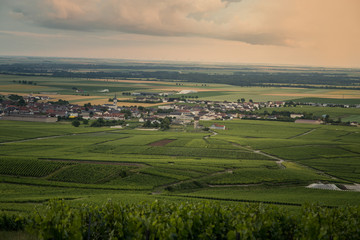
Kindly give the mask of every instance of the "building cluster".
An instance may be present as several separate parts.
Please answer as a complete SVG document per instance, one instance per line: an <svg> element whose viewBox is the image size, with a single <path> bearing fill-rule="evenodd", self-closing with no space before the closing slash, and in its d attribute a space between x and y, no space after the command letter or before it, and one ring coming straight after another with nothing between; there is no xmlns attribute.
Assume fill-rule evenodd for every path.
<svg viewBox="0 0 360 240"><path fill-rule="evenodd" d="M254 112L260 108L277 107L282 107L286 103L282 101L270 102L243 102L239 101L235 102L222 101L186 100L174 100L161 104L167 104L148 108L132 106L132 107L119 106L116 96L113 99L113 103L98 105L85 104L83 107L75 104L70 104L66 101L61 100L53 101L45 96L34 96L30 95L23 97L17 96L19 99L9 98L2 98L0 104L0 117L5 120L39 121L40 122L54 122L60 119L82 118L85 119L97 119L102 118L106 120L115 120L138 119L139 122L146 123L158 123L159 119L170 118L172 124L176 124L183 125L193 123L195 128L201 128L198 121L215 120L251 119L282 120L280 115L261 114ZM295 122L300 122L318 124L323 123L317 119L303 121L304 114L292 114L287 117L296 120Z"/></svg>
<svg viewBox="0 0 360 240"><path fill-rule="evenodd" d="M192 100L168 102L166 105L162 105L155 107L146 108L140 107L120 107L115 96L114 102L110 104L96 105L86 104L82 106L71 104L65 101L52 101L48 96L35 96L29 95L16 100L12 100L4 97L0 103L0 115L2 119L38 121L56 121L62 118L74 118L81 117L85 119L94 119L103 118L107 120L123 120L131 118L137 118L139 122L154 121L158 119L167 117L171 118L173 124L187 124L194 121L194 118L201 120L219 120L250 117L253 116L252 112L262 107L276 107L284 105L284 102L266 102L262 103L248 102L229 102Z"/></svg>

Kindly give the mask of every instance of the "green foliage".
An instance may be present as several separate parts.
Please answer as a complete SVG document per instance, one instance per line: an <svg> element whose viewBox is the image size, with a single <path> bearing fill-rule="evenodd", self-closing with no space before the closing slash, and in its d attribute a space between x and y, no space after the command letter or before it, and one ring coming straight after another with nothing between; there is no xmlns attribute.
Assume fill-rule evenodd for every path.
<svg viewBox="0 0 360 240"><path fill-rule="evenodd" d="M29 232L34 234L40 239L81 239L81 231L78 230L81 228L81 215L79 214L79 210L72 208L67 204L63 201L59 200L51 200L45 208L37 209L33 216L29 220L26 227Z"/></svg>
<svg viewBox="0 0 360 240"><path fill-rule="evenodd" d="M35 234L41 239L157 239L359 239L360 233L357 220L360 216L360 207L325 208L314 205L308 205L302 208L302 215L295 215L278 207L255 204L233 204L221 205L217 203L202 202L198 203L167 203L159 202L125 205L125 204L109 202L101 206L83 205L79 208L72 208L62 200L52 200L46 206L45 210L36 210L29 218L27 226L28 231Z"/></svg>
<svg viewBox="0 0 360 240"><path fill-rule="evenodd" d="M305 205L302 209L301 219L299 223L299 228L303 230L300 236L304 239L314 239L312 240L321 239L356 239L360 238L360 229L354 225L360 218L360 206L356 207L335 209L330 209L322 208L318 206L310 205Z"/></svg>
<svg viewBox="0 0 360 240"><path fill-rule="evenodd" d="M80 121L78 120L74 120L73 122L72 120L72 125L75 127L79 127L80 125Z"/></svg>
<svg viewBox="0 0 360 240"><path fill-rule="evenodd" d="M167 117L163 118L159 118L159 119L152 122L149 120L146 121L143 125L144 128L161 128L163 130L168 130L170 128L171 120L172 122L171 118Z"/></svg>
<svg viewBox="0 0 360 240"><path fill-rule="evenodd" d="M55 102L54 101L50 101L48 102L56 105L68 105L69 103L69 102L65 100L59 99L59 100Z"/></svg>
<svg viewBox="0 0 360 240"><path fill-rule="evenodd" d="M1 211L0 214L0 230L4 231L19 231L24 229L25 224L25 220L23 216L13 214L9 214Z"/></svg>
<svg viewBox="0 0 360 240"><path fill-rule="evenodd" d="M91 123L90 127L98 127L109 126L122 125L126 122L122 120L105 120L102 118L98 118L97 120Z"/></svg>
<svg viewBox="0 0 360 240"><path fill-rule="evenodd" d="M9 99L15 101L23 100L23 97L16 94L12 94L8 96Z"/></svg>

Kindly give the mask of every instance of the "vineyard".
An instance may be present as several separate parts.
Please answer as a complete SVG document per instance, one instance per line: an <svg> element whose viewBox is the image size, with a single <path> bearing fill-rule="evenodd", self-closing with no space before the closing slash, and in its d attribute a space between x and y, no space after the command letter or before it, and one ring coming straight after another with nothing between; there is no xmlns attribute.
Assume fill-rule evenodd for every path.
<svg viewBox="0 0 360 240"><path fill-rule="evenodd" d="M110 181L110 180L118 177L121 178L126 177L128 169L128 167L108 165L90 164L76 164L78 165L71 166L59 172L52 176L49 180L61 181L66 182L89 183L104 183Z"/></svg>
<svg viewBox="0 0 360 240"><path fill-rule="evenodd" d="M51 162L38 160L24 159L0 159L0 174L9 175L22 176L41 177L46 176L55 171L61 168L70 164L71 163L59 162Z"/></svg>
<svg viewBox="0 0 360 240"><path fill-rule="evenodd" d="M0 121L0 131L6 133L2 138L0 164L0 208L7 213L30 215L35 205L46 203L49 199L62 198L73 212L79 213L81 238L85 236L88 228L84 221L90 221L79 204L87 204L89 212L93 205L104 211L111 211L102 206L107 199L120 204L141 204L144 214L153 201L159 200L168 202L162 208L179 208L184 201L195 203L206 201L215 202L237 209L237 203L261 203L263 212L272 205L277 205L278 211L289 211L298 214L302 211L300 206L306 203L317 203L321 206L340 207L345 205L356 206L360 204L359 192L350 189L360 183L359 146L360 136L357 128L340 126L310 125L290 123L242 120L234 120L217 123L226 125L227 130L218 132L196 131L189 128L184 131L173 129L166 131L141 131L129 128L120 129L80 127L76 128L60 123L45 125L34 125L36 130L30 133L31 123ZM218 238L236 238L236 232L243 234L232 225L226 225ZM319 183L332 184L341 190L324 190L307 188L308 184ZM163 228L166 234L181 234L166 224L156 227ZM94 231L100 226L95 217L104 213L93 212L92 218ZM17 129L14 133L14 137L7 131L10 126L16 129L24 128L24 136ZM135 215L149 225L148 215ZM195 229L186 233L187 238L195 238ZM292 238L305 238L294 231ZM204 122L200 123L208 127L216 121ZM157 233L151 231L149 238L157 238ZM104 235L117 231L110 227ZM223 218L224 223L230 224L231 220ZM137 234L134 238L144 238ZM281 216L286 219L291 215ZM297 216L292 221L299 221Z"/></svg>
<svg viewBox="0 0 360 240"><path fill-rule="evenodd" d="M109 202L101 206L84 204L77 207L71 206L62 200L53 200L44 206L40 206L32 213L26 216L16 218L4 213L0 215L0 230L15 230L26 229L30 236L35 236L40 239L287 239L360 239L360 231L357 221L360 217L360 207L325 208L314 205L306 205L301 208L299 213L294 213L281 208L259 204L221 204L214 202L204 202L192 203L188 202L170 203L156 201L151 203L133 204L128 205L119 203Z"/></svg>

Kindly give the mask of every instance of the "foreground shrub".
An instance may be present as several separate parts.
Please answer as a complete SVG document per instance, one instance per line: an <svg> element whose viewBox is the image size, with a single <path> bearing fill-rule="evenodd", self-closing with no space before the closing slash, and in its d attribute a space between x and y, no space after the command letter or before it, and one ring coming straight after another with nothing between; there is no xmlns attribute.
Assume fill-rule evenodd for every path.
<svg viewBox="0 0 360 240"><path fill-rule="evenodd" d="M303 206L299 214L291 213L283 208L259 204L223 204L211 202L190 203L186 202L178 203L163 203L159 202L125 205L125 204L109 202L101 206L85 205L75 208L70 206L62 200L52 200L41 210L36 210L27 220L26 229L40 239L360 239L359 221L360 217L360 207L328 208L312 205Z"/></svg>

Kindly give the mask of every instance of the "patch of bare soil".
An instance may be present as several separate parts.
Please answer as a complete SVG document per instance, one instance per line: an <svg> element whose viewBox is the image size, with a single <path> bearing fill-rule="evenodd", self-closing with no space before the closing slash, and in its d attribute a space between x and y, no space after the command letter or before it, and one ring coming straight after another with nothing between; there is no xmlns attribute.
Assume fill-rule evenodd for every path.
<svg viewBox="0 0 360 240"><path fill-rule="evenodd" d="M355 184L355 183L351 185L349 184L344 185L346 188L348 190L360 192L360 184Z"/></svg>
<svg viewBox="0 0 360 240"><path fill-rule="evenodd" d="M325 184L320 182L318 183L314 183L307 186L305 187L308 188L316 189L329 190L336 190L341 191L340 187L339 189L335 184Z"/></svg>
<svg viewBox="0 0 360 240"><path fill-rule="evenodd" d="M176 140L173 139L164 139L162 140L148 144L151 146L164 146Z"/></svg>

